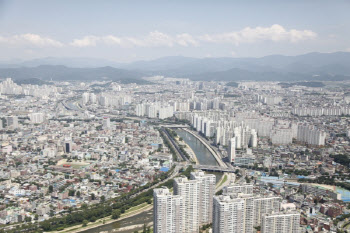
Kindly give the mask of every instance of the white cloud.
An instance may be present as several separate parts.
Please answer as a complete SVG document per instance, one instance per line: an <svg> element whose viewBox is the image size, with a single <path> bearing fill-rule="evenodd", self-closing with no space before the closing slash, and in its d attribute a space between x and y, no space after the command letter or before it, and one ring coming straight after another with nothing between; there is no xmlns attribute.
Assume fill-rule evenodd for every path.
<svg viewBox="0 0 350 233"><path fill-rule="evenodd" d="M178 45L179 43L179 45L187 47L188 46L199 46L198 40L194 39L194 37L189 34L185 33L182 34L180 34L176 36L176 41Z"/></svg>
<svg viewBox="0 0 350 233"><path fill-rule="evenodd" d="M70 44L73 46L80 47L95 46L99 43L109 45L118 45L124 47L166 47L181 46L185 47L194 46L199 46L200 42L221 44L224 43L229 43L237 45L244 43L253 43L261 41L272 41L277 42L284 41L294 43L302 40L313 39L318 36L315 32L308 30L300 30L292 29L288 30L280 25L276 24L269 27L254 27L256 28L247 27L239 31L229 32L217 34L208 34L196 36L186 33L179 34L172 36L162 32L157 31L153 31L144 36L138 37L116 37L111 35L107 36L86 36L81 39L76 39Z"/></svg>
<svg viewBox="0 0 350 233"><path fill-rule="evenodd" d="M92 35L88 35L90 36L86 36L80 39L75 39L69 44L75 47L88 47L95 46L99 43L102 43L108 45L121 45L122 41L121 38L116 37L112 35L111 35L100 37Z"/></svg>
<svg viewBox="0 0 350 233"><path fill-rule="evenodd" d="M0 36L0 43L3 44L13 46L26 46L45 47L62 47L63 45L64 44L56 40L52 39L48 37L44 37L36 34L26 33L28 34L12 35L14 36L4 37Z"/></svg>
<svg viewBox="0 0 350 233"><path fill-rule="evenodd" d="M101 39L105 42L104 43L113 45L117 44L120 45L121 43L121 39L117 37L110 35L108 36L106 36Z"/></svg>
<svg viewBox="0 0 350 233"><path fill-rule="evenodd" d="M173 37L158 31L154 31L142 37L118 37L110 35L108 36L86 36L81 39L76 39L70 44L73 46L79 47L96 46L98 43L108 45L118 45L124 47L173 47L176 42Z"/></svg>
<svg viewBox="0 0 350 233"><path fill-rule="evenodd" d="M89 35L91 36L86 36L81 39L74 39L73 42L69 43L73 46L78 47L83 47L96 46L96 42L100 40L102 38L100 38L96 36L93 36Z"/></svg>
<svg viewBox="0 0 350 233"><path fill-rule="evenodd" d="M284 41L294 43L303 40L312 39L318 36L315 32L308 30L300 30L292 29L288 30L280 25L276 24L269 27L254 27L256 28L247 27L239 31L221 33L217 34L193 35L186 33L171 35L158 31L153 31L143 36L133 37L119 37L112 35L99 36L93 35L88 35L81 38L74 39L68 44L64 44L61 42L48 37L30 33L3 37L5 36L0 36L0 44L4 44L7 46L22 47L62 47L68 45L76 47L91 47L100 45L113 46L118 46L127 48L132 47L172 47L177 46L188 47L192 46L196 47L203 43L212 43L221 44L226 43L238 45L244 43L253 43L261 41L272 41L277 42Z"/></svg>
<svg viewBox="0 0 350 233"><path fill-rule="evenodd" d="M156 47L161 46L172 47L174 44L174 39L170 36L164 33L157 31L153 31L155 32L150 32L148 36L146 37L144 41L146 46L154 46Z"/></svg>
<svg viewBox="0 0 350 233"><path fill-rule="evenodd" d="M199 39L206 42L217 43L232 43L236 45L243 43L252 43L260 41L272 41L276 42L283 41L291 42L295 43L301 40L312 39L318 35L314 32L309 30L300 30L292 29L288 31L281 25L276 24L269 27L259 27L253 28L247 27L239 31L230 32L226 33L218 34L207 34L199 37Z"/></svg>

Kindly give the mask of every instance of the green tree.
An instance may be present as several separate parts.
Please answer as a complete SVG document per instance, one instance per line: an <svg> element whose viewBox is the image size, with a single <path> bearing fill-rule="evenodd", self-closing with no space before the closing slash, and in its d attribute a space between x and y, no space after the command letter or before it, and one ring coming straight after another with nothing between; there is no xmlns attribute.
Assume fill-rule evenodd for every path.
<svg viewBox="0 0 350 233"><path fill-rule="evenodd" d="M50 231L51 229L51 225L49 221L44 221L40 223L41 228L45 231Z"/></svg>
<svg viewBox="0 0 350 233"><path fill-rule="evenodd" d="M83 227L87 226L88 222L87 220L83 220L83 224L82 225Z"/></svg>
<svg viewBox="0 0 350 233"><path fill-rule="evenodd" d="M119 210L114 210L112 213L112 219L118 219L120 217L121 213L121 211Z"/></svg>
<svg viewBox="0 0 350 233"><path fill-rule="evenodd" d="M51 184L49 187L49 191L48 189L49 193L51 193L53 192L53 186Z"/></svg>
<svg viewBox="0 0 350 233"><path fill-rule="evenodd" d="M38 214L35 214L34 220L38 220L39 218Z"/></svg>
<svg viewBox="0 0 350 233"><path fill-rule="evenodd" d="M74 196L75 194L75 190L69 190L68 196L69 195L70 196Z"/></svg>
<svg viewBox="0 0 350 233"><path fill-rule="evenodd" d="M51 209L49 215L51 217L55 216L54 215L54 210Z"/></svg>

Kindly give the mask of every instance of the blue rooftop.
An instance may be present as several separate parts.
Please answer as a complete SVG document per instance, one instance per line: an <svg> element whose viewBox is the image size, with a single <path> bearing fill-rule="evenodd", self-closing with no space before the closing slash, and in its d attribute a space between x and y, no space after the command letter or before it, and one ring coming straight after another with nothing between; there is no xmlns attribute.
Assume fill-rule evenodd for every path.
<svg viewBox="0 0 350 233"><path fill-rule="evenodd" d="M159 170L163 172L168 172L169 170L169 168L167 167L163 167Z"/></svg>

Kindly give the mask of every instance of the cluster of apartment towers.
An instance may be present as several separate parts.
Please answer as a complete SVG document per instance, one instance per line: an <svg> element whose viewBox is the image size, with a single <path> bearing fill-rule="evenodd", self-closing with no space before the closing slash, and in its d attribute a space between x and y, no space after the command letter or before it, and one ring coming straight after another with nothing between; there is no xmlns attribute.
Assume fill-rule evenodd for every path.
<svg viewBox="0 0 350 233"><path fill-rule="evenodd" d="M295 207L290 209L290 205L282 202L282 198L268 194L261 194L253 192L254 188L252 184L242 183L232 183L224 188L221 195L215 195L216 176L212 174L206 174L202 171L196 171L191 173L190 180L186 177L182 176L174 179L174 194L166 187L154 189L154 233L194 233L199 232L199 228L203 225L212 223L212 228L214 233L254 233L254 227L261 227L261 233L300 233L300 213L296 212Z"/></svg>

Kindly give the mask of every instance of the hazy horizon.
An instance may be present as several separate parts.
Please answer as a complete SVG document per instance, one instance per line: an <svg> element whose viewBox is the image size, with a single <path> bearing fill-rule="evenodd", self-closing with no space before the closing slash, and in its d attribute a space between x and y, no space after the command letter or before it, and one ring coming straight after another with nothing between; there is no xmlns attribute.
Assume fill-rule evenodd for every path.
<svg viewBox="0 0 350 233"><path fill-rule="evenodd" d="M165 58L178 57L189 58L202 59L211 58L215 59L224 58L235 58L239 59L252 58L262 58L272 56L287 56L292 57L299 56L316 53L322 54L341 53L350 53L350 52L346 51L337 51L326 53L327 52L324 53L315 51L313 52L305 53L293 55L275 54L270 54L262 56L252 56L232 57L228 56L206 57L200 57L190 56L174 55L164 56L146 59L135 60L126 62L121 62L115 61L111 59L94 57L84 57L74 56L68 57L50 56L46 56L34 58L24 59L19 58L15 58L8 60L0 60L0 62L6 64L6 62L10 62L7 64L14 64L22 62L45 59L91 59L102 60L123 64L127 64L135 62L146 61L152 61L161 59Z"/></svg>

